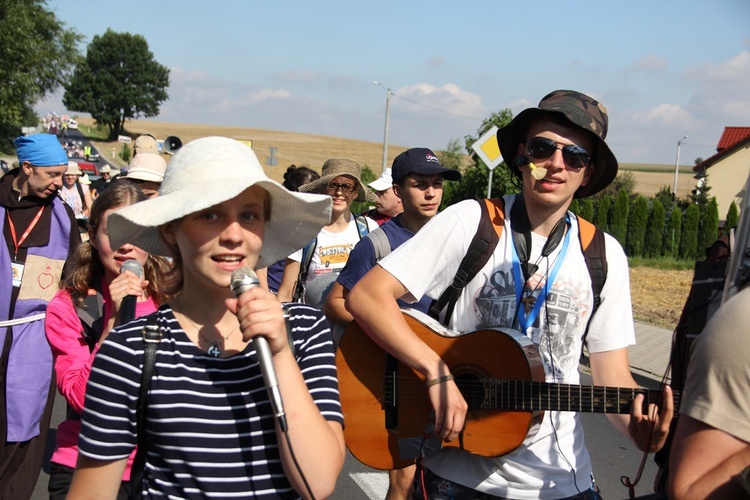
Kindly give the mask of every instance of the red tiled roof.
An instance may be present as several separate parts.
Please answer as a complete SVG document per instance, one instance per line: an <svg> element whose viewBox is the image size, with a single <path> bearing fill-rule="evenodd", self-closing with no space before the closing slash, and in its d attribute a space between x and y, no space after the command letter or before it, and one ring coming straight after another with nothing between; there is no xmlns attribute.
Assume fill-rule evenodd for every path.
<svg viewBox="0 0 750 500"><path fill-rule="evenodd" d="M750 127L725 127L717 146L717 152L721 152L748 137L750 137Z"/></svg>

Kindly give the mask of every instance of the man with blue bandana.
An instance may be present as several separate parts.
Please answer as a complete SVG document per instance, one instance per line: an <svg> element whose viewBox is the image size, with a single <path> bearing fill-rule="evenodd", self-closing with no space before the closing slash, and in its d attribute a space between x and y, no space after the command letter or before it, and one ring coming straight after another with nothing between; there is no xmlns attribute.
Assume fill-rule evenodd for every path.
<svg viewBox="0 0 750 500"><path fill-rule="evenodd" d="M44 320L47 304L58 290L65 262L74 254L81 240L74 214L58 195L68 163L67 155L56 137L50 134L38 134L18 138L14 141L20 166L0 178L0 217L5 245L0 245L0 409L0 498L29 498L33 492L43 461L46 437L54 399L54 384L52 378L52 355L44 332Z"/></svg>

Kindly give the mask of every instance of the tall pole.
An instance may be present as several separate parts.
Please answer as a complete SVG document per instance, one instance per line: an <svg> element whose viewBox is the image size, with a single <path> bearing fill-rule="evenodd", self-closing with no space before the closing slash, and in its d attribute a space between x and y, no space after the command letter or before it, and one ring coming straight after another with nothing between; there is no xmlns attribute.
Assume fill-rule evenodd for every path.
<svg viewBox="0 0 750 500"><path fill-rule="evenodd" d="M382 171L386 171L388 158L387 159L388 143L389 121L390 95L391 95L391 89L382 85L380 82L374 80L373 85L382 87L382 88L386 89L386 101L385 118L384 133L383 146L382 167Z"/></svg>
<svg viewBox="0 0 750 500"><path fill-rule="evenodd" d="M685 135L678 141L677 146L675 173L673 192L676 199L677 197L677 190L678 178L679 168L680 150L682 142L689 136Z"/></svg>

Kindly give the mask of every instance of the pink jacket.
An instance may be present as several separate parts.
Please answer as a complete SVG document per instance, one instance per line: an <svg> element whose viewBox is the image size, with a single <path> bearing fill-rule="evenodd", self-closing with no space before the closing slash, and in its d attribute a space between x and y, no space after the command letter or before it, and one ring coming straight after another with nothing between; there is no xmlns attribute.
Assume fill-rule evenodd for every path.
<svg viewBox="0 0 750 500"><path fill-rule="evenodd" d="M91 353L82 335L82 325L76 313L72 298L68 291L60 290L49 303L46 314L45 325L46 334L53 353L57 387L68 403L79 414L83 412L83 408L86 388L95 354L98 350L98 345ZM81 425L79 420L66 420L58 426L55 450L50 462L69 467L75 468L78 455L77 443ZM136 318L157 311L157 306L150 297L147 301L138 302L136 308ZM111 298L107 287L102 285L104 304L104 325L111 316ZM123 477L123 481L129 480L131 467L135 454L135 449L130 456Z"/></svg>

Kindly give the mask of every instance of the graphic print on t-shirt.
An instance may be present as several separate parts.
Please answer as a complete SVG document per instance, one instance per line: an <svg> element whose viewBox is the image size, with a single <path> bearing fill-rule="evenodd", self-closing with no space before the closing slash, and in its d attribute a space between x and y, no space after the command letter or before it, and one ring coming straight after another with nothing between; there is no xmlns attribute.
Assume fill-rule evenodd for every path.
<svg viewBox="0 0 750 500"><path fill-rule="evenodd" d="M561 380L564 374L577 367L579 361L581 328L588 316L587 293L583 293L571 283L558 280L552 286L535 321L526 333L532 342L538 346L545 365L545 371L557 380ZM474 310L477 320L477 329L500 327L519 329L516 319L516 294L511 271L498 270L490 276L485 278L485 284L479 288L474 298ZM523 296L531 295L538 299L545 285L545 275L538 272L529 279L524 289ZM545 322L547 327L541 327Z"/></svg>
<svg viewBox="0 0 750 500"><path fill-rule="evenodd" d="M320 266L314 269L314 274L325 274L333 271L338 273L344 266L348 258L349 254L354 245L349 244L337 244L335 245L318 247L317 252L320 262Z"/></svg>

